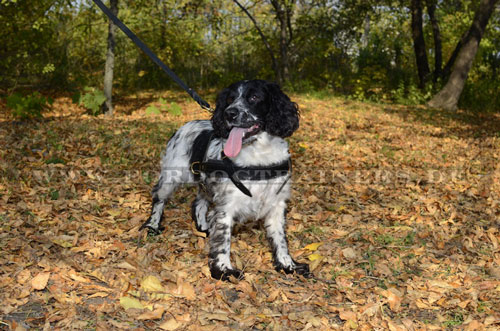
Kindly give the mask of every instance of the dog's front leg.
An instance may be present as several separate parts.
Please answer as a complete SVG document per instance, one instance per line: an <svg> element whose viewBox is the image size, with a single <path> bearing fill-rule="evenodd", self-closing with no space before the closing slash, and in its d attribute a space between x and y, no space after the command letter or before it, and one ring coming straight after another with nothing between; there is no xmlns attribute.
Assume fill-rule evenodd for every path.
<svg viewBox="0 0 500 331"><path fill-rule="evenodd" d="M288 274L295 272L306 277L310 277L311 276L308 265L304 263L299 263L293 260L289 253L285 230L286 220L285 216L286 212L286 205L284 202L278 204L264 220L264 223L268 239L271 245L273 252L273 263L276 270L278 271L282 270Z"/></svg>
<svg viewBox="0 0 500 331"><path fill-rule="evenodd" d="M213 278L227 281L231 275L238 279L243 278L243 274L240 270L233 269L230 260L231 233L232 227L233 217L232 215L228 215L223 211L211 211L209 216L210 222L210 229L209 244L210 248L209 259L209 267Z"/></svg>

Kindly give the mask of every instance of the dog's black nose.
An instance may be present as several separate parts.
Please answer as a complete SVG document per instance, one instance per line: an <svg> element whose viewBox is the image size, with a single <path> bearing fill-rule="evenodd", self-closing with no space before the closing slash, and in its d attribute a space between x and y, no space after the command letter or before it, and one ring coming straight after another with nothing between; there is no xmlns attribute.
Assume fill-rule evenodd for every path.
<svg viewBox="0 0 500 331"><path fill-rule="evenodd" d="M225 111L225 115L227 120L232 121L236 120L238 116L239 112L237 108L227 108Z"/></svg>

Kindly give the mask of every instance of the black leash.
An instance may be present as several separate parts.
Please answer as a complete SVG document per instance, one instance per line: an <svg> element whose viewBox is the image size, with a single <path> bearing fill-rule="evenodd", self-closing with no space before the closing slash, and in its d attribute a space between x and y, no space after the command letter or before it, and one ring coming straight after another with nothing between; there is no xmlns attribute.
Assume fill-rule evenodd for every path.
<svg viewBox="0 0 500 331"><path fill-rule="evenodd" d="M210 104L200 97L194 90L190 88L169 68L135 35L132 31L111 12L109 8L104 5L100 0L92 0L128 37L155 63L180 86L204 109L212 112Z"/></svg>

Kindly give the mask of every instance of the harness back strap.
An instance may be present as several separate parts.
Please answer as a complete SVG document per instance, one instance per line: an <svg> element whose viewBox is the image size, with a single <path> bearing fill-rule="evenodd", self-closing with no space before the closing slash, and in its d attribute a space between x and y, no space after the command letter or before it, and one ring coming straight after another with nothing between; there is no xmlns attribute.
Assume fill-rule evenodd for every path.
<svg viewBox="0 0 500 331"><path fill-rule="evenodd" d="M190 160L190 169L194 176L195 181L199 181L201 173L201 165L205 159L206 153L208 149L209 144L212 139L213 135L213 130L204 130L198 135L194 141L193 146L192 152Z"/></svg>

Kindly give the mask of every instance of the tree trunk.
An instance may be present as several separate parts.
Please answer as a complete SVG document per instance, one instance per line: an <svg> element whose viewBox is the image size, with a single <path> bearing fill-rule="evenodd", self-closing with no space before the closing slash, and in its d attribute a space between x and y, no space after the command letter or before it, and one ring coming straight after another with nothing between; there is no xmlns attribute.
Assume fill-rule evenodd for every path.
<svg viewBox="0 0 500 331"><path fill-rule="evenodd" d="M433 78L435 83L441 77L442 73L442 43L440 31L438 22L435 15L435 11L437 4L437 0L426 0L427 8L428 13L432 27L434 43L434 50L435 56Z"/></svg>
<svg viewBox="0 0 500 331"><path fill-rule="evenodd" d="M285 83L288 79L289 70L288 69L289 63L287 39L286 20L284 10L281 10L278 16L280 23L280 43L279 41L280 49L280 72L281 80L280 84Z"/></svg>
<svg viewBox="0 0 500 331"><path fill-rule="evenodd" d="M112 116L113 114L112 93L113 77L115 58L114 48L115 50L115 35L116 27L114 23L109 19L108 33L107 44L107 50L105 66L104 83L104 93L106 100L103 106L103 110L107 115ZM110 9L113 14L116 15L118 14L118 0L110 0Z"/></svg>
<svg viewBox="0 0 500 331"><path fill-rule="evenodd" d="M167 5L165 1L164 0L161 4L161 10L160 8L161 16L160 33L160 50L165 50L166 46L166 34L167 14Z"/></svg>
<svg viewBox="0 0 500 331"><path fill-rule="evenodd" d="M469 35L466 31L462 36L451 55L447 62L442 71L442 78L445 78L449 76L452 68L460 51L461 50L463 45L468 42L467 38Z"/></svg>
<svg viewBox="0 0 500 331"><path fill-rule="evenodd" d="M412 34L415 54L418 74L419 80L419 88L423 89L424 88L430 73L427 56L424 36L423 32L422 11L422 0L411 0L411 20Z"/></svg>
<svg viewBox="0 0 500 331"><path fill-rule="evenodd" d="M441 108L449 110L456 110L459 98L462 92L469 72L478 49L482 37L490 17L494 10L496 3L500 0L481 0L479 7L476 13L471 26L465 38L466 41L463 45L457 57L454 67L446 84L440 92L439 92L429 101L428 106L435 108Z"/></svg>
<svg viewBox="0 0 500 331"><path fill-rule="evenodd" d="M366 14L365 17L364 22L364 26L363 33L361 37L361 45L363 49L366 49L368 47L370 36L370 18L369 14Z"/></svg>
<svg viewBox="0 0 500 331"><path fill-rule="evenodd" d="M293 13L293 7L294 3L293 1L279 0L270 0L271 3L275 11L277 19L279 23L279 44L280 54L278 82L282 85L289 80L289 61L290 45L293 38L293 33L291 24L291 20Z"/></svg>

